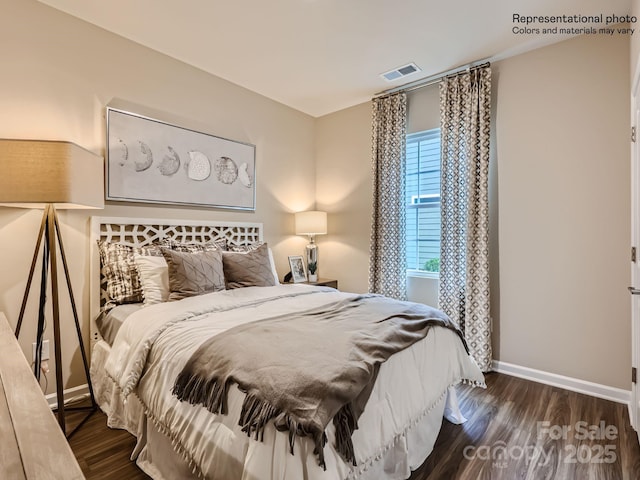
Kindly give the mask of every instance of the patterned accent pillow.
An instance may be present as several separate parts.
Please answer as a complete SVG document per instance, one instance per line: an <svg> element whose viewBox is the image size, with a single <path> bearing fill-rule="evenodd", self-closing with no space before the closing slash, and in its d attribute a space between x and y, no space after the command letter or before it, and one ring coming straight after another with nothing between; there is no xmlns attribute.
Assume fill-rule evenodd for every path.
<svg viewBox="0 0 640 480"><path fill-rule="evenodd" d="M222 256L225 280L227 289L231 289L252 286L272 286L276 285L269 254L268 248L265 243L253 249L243 252L222 252Z"/></svg>
<svg viewBox="0 0 640 480"><path fill-rule="evenodd" d="M222 250L187 252L176 251L166 247L161 247L162 253L168 265L169 287L169 301L179 300L187 297L199 295L216 291L223 291L225 287L222 259Z"/></svg>
<svg viewBox="0 0 640 480"><path fill-rule="evenodd" d="M181 243L170 238L166 238L161 241L160 245L175 251L191 253L203 251L227 250L227 241L224 239L203 243Z"/></svg>
<svg viewBox="0 0 640 480"><path fill-rule="evenodd" d="M98 248L103 276L106 281L106 289L109 300L103 308L108 309L120 304L129 303L139 303L143 301L143 292L139 274L134 258L134 252L143 255L157 256L161 254L159 247L152 245L136 248L122 244L98 240Z"/></svg>
<svg viewBox="0 0 640 480"><path fill-rule="evenodd" d="M106 289L109 300L109 304L105 306L111 306L126 303L135 303L142 302L143 298L142 288L140 282L138 272L133 258L132 247L122 244L98 241L99 253L101 262L102 274L106 281Z"/></svg>
<svg viewBox="0 0 640 480"><path fill-rule="evenodd" d="M265 244L264 242L255 242L255 243L243 245L228 245L226 249L226 250L234 252L249 252L257 249L261 246Z"/></svg>

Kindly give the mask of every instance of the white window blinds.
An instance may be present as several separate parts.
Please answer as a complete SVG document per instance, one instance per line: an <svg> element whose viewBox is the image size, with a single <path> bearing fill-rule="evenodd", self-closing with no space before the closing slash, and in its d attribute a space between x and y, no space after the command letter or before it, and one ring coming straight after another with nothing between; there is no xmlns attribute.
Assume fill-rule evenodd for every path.
<svg viewBox="0 0 640 480"><path fill-rule="evenodd" d="M440 128L407 135L406 147L406 244L408 269L413 270L439 272L440 239Z"/></svg>

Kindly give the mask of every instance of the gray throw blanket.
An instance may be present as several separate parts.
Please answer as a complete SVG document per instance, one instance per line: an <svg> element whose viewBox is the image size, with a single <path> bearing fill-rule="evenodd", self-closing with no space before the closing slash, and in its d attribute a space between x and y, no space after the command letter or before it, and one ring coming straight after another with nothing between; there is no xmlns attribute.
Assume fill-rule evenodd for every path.
<svg viewBox="0 0 640 480"><path fill-rule="evenodd" d="M236 383L241 391L246 393L239 422L243 431L259 440L267 423L272 419L278 431L287 431L292 455L296 436L312 436L319 465L326 469L323 452L326 441L325 429L332 418L336 429L336 449L346 461L356 464L351 436L372 390L380 363L426 336L430 326L438 325L456 331L468 352L463 335L444 313L424 305L394 300L376 295L361 295L307 311L278 316L234 327L205 341L194 353L177 378L172 392L180 399L195 405L200 404L215 414L227 414L227 395L230 384Z"/></svg>

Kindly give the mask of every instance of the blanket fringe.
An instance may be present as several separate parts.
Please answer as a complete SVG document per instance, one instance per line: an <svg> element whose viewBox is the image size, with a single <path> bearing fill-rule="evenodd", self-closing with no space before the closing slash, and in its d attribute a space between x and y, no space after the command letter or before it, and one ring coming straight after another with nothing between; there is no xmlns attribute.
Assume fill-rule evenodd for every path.
<svg viewBox="0 0 640 480"><path fill-rule="evenodd" d="M239 423L243 432L250 436L254 433L255 440L264 441L264 429L267 423L281 413L279 409L251 394L246 394L242 407ZM293 444L291 448L293 451Z"/></svg>
<svg viewBox="0 0 640 480"><path fill-rule="evenodd" d="M326 466L323 448L327 440L325 432L318 426L302 423L275 406L251 393L246 393L243 402L238 424L243 432L257 441L264 441L264 430L269 421L274 420L275 428L279 431L287 431L289 435L290 454L294 455L295 440L297 436L303 437L308 436L312 437L314 442L314 453L318 459L318 464L326 471ZM184 401L194 405L201 405L214 414L227 414L227 397L231 380L222 381L216 377L204 380L200 377L187 374L183 371L176 379L172 392L180 401ZM353 452L353 448L349 437L347 442L352 448L344 450Z"/></svg>
<svg viewBox="0 0 640 480"><path fill-rule="evenodd" d="M323 448L326 443L326 435L322 429L314 425L303 423L266 401L251 393L247 393L243 402L239 423L243 432L250 436L254 436L255 440L264 441L264 429L269 421L274 420L274 425L277 431L288 432L289 449L292 456L294 451L296 437L312 436L314 443L314 453L317 457L319 465L326 471L326 466Z"/></svg>
<svg viewBox="0 0 640 480"><path fill-rule="evenodd" d="M356 416L352 403L347 403L340 409L334 417L333 421L335 428L335 447L337 451L345 460L355 466L357 465L355 455L352 439L353 431L358 428Z"/></svg>
<svg viewBox="0 0 640 480"><path fill-rule="evenodd" d="M181 372L177 378L172 390L172 392L179 400L187 402L194 405L201 404L211 412L215 414L227 414L227 395L230 382L228 381L222 382L216 378L204 380L198 376L194 376Z"/></svg>

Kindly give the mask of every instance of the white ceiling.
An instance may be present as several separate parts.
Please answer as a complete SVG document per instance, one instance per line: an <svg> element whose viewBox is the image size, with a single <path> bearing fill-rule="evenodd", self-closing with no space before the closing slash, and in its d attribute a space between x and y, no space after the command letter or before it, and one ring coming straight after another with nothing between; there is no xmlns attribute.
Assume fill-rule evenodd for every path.
<svg viewBox="0 0 640 480"><path fill-rule="evenodd" d="M533 15L625 15L631 13L630 0L218 0L39 0L44 3L275 100L316 117L367 101L377 92L411 81L434 75L461 65L488 58L495 60L567 38L567 35L513 34L512 14ZM379 74L414 61L423 71L390 83L380 78Z"/></svg>

